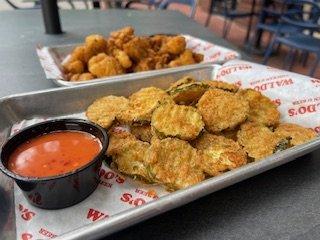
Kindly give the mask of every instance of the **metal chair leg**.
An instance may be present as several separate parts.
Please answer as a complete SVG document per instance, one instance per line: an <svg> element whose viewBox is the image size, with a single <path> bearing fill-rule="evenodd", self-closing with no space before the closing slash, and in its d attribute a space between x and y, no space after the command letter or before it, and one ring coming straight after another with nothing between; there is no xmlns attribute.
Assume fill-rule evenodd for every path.
<svg viewBox="0 0 320 240"><path fill-rule="evenodd" d="M289 70L291 71L293 67L294 62L298 53L298 50L297 49L292 52L292 56L289 63Z"/></svg>
<svg viewBox="0 0 320 240"><path fill-rule="evenodd" d="M291 62L292 62L293 57L294 53L294 49L292 48L291 47L286 57L285 56L285 60L284 60L282 68L286 70L289 70Z"/></svg>
<svg viewBox="0 0 320 240"><path fill-rule="evenodd" d="M318 54L315 62L314 65L310 70L308 75L312 77L313 76L314 76L316 70L320 62L320 54Z"/></svg>
<svg viewBox="0 0 320 240"><path fill-rule="evenodd" d="M222 36L224 37L222 38L226 38L227 35L230 28L231 21L230 23L229 19L225 18L224 23L223 32Z"/></svg>
<svg viewBox="0 0 320 240"><path fill-rule="evenodd" d="M276 44L280 44L275 40L277 39L274 38L269 45L265 53L264 58L262 64L266 65L272 53L274 45Z"/></svg>

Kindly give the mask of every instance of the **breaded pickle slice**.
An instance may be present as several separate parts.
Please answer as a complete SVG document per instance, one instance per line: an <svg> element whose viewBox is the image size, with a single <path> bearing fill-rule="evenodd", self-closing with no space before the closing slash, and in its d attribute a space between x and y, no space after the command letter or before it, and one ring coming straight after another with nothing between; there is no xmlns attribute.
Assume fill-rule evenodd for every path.
<svg viewBox="0 0 320 240"><path fill-rule="evenodd" d="M135 126L130 126L130 130L133 135L138 139L145 142L149 142L150 143L153 136L151 128L151 125L137 125Z"/></svg>
<svg viewBox="0 0 320 240"><path fill-rule="evenodd" d="M149 123L151 121L151 117L153 112L161 103L166 102L173 102L172 98L163 90L155 87L146 87L148 88L143 88L129 97L129 107L120 113L118 120L122 123L131 124L129 125L136 124L140 124L140 125Z"/></svg>
<svg viewBox="0 0 320 240"><path fill-rule="evenodd" d="M149 173L148 173L146 161L147 154L150 144L139 140L135 138L132 134L128 132L116 131L110 131L109 134L110 137L109 144L107 151L107 155L112 156L112 160L115 165L120 172L125 174L145 180L152 183L152 180Z"/></svg>
<svg viewBox="0 0 320 240"><path fill-rule="evenodd" d="M204 159L201 164L203 169L207 174L211 176L215 176L223 172L237 168L247 163L247 157L245 152L240 145L236 142L223 136L214 135L206 132L192 142L192 145L197 149L202 151L206 157Z"/></svg>
<svg viewBox="0 0 320 240"><path fill-rule="evenodd" d="M210 86L202 82L193 82L191 83L183 84L175 88L168 92L169 94L177 104L186 105L193 105L197 103L200 98L205 92L209 87Z"/></svg>
<svg viewBox="0 0 320 240"><path fill-rule="evenodd" d="M305 128L299 125L290 123L282 123L276 128L275 133L278 135L283 138L290 138L290 143L294 146L307 142L315 138L317 135L315 131L311 129Z"/></svg>
<svg viewBox="0 0 320 240"><path fill-rule="evenodd" d="M236 84L231 84L226 82L214 80L206 80L202 81L202 82L208 85L212 88L215 88L231 92L235 93L239 90L238 86L234 85Z"/></svg>
<svg viewBox="0 0 320 240"><path fill-rule="evenodd" d="M152 139L151 147L149 152L148 161L151 173L154 179L158 182L163 184L170 190L175 190L185 188L200 182L205 179L204 173L199 165L201 161L201 156L188 142L174 138L168 138L160 140L155 138Z"/></svg>
<svg viewBox="0 0 320 240"><path fill-rule="evenodd" d="M169 93L170 92L178 87L182 85L196 82L197 81L193 78L189 76L186 76L171 84L170 83L170 87L165 91Z"/></svg>
<svg viewBox="0 0 320 240"><path fill-rule="evenodd" d="M274 126L278 124L280 119L280 113L277 109L277 108L276 104L271 101L270 99L259 92L255 90L251 89L244 89L246 90L242 90L237 93L238 95L243 97L249 102L250 108L248 119L250 121L258 122L267 126Z"/></svg>
<svg viewBox="0 0 320 240"><path fill-rule="evenodd" d="M128 107L129 101L127 98L123 97L114 96L110 95L110 96L103 97L96 100L87 108L86 115L89 120L105 128L109 128L119 113Z"/></svg>
<svg viewBox="0 0 320 240"><path fill-rule="evenodd" d="M201 115L196 108L190 106L186 106L174 104L162 104L154 111L152 117L151 121L151 125L157 134L160 138L171 137L175 137L179 138L183 140L191 140L197 137L204 127L204 123Z"/></svg>
<svg viewBox="0 0 320 240"><path fill-rule="evenodd" d="M279 136L273 132L267 127L263 125L256 122L247 122L242 124L239 131L237 135L238 137L238 142L244 149L247 153L249 157L253 158L255 160L260 160L274 153L287 148L290 147L289 143L286 138Z"/></svg>
<svg viewBox="0 0 320 240"><path fill-rule="evenodd" d="M197 107L203 118L205 124L205 128L210 132L214 133L219 132L226 129L233 129L239 124L246 120L249 112L249 103L244 99L232 93L219 89L211 89L206 91L199 101Z"/></svg>

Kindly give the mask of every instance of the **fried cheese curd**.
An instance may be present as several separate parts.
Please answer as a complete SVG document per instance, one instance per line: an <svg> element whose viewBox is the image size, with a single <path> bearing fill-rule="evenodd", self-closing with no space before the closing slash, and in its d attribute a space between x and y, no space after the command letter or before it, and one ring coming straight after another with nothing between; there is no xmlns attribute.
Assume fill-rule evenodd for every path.
<svg viewBox="0 0 320 240"><path fill-rule="evenodd" d="M169 95L163 90L159 88L153 87L146 87L148 88L143 88L137 92L133 93L129 98L129 103L128 108L124 109L119 115L118 119L121 123L126 124L133 125L138 124L136 125L141 125L150 123L152 114L155 109L162 103L167 102L173 102Z"/></svg>
<svg viewBox="0 0 320 240"><path fill-rule="evenodd" d="M234 169L246 164L247 162L247 157L246 153L239 144L235 141L227 138L223 136L219 136L204 132L202 135L193 141L192 140L192 145L197 149L203 152L205 156L204 160L200 163L204 171L204 172L210 176L215 176L228 170Z"/></svg>
<svg viewBox="0 0 320 240"><path fill-rule="evenodd" d="M257 122L263 124L267 126L274 126L278 124L280 120L280 114L275 103L273 103L270 99L259 92L255 90L251 89L243 89L245 90L240 90L237 94L242 97L246 99L249 103L250 107L249 115L248 116L248 120L251 121Z"/></svg>
<svg viewBox="0 0 320 240"><path fill-rule="evenodd" d="M244 99L232 93L218 89L210 89L205 92L198 102L197 107L202 116L205 123L205 127L208 131L213 133L221 131L227 129L232 129L247 119L249 111L249 103Z"/></svg>
<svg viewBox="0 0 320 240"><path fill-rule="evenodd" d="M171 191L184 188L200 182L207 177L213 177L242 166L250 162L259 161L275 153L306 142L311 140L317 136L313 130L291 123L279 123L277 115L278 110L274 106L271 100L253 90L242 90L232 84L211 80L200 82L193 78L186 76L170 85L166 90L155 87L146 87L135 92L127 98L114 96L108 96L98 99L88 107L86 114L88 119L109 130L110 141L107 153L112 159L111 166L117 168L119 172L148 183L161 184ZM200 86L205 83L206 88L198 91L187 89L192 84ZM177 101L177 89L183 93L183 101ZM275 116L269 118L263 115L271 113ZM195 104L195 108L189 104ZM252 114L256 111L260 114ZM253 99L258 99L253 103Z"/></svg>
<svg viewBox="0 0 320 240"><path fill-rule="evenodd" d="M160 183L166 186L170 190L175 190L185 188L191 186L204 180L205 176L200 166L200 162L202 161L202 155L186 141L181 140L174 138L166 138L162 140L156 139L158 138L153 138L151 144L147 161L149 165L150 173L155 181Z"/></svg>
<svg viewBox="0 0 320 240"><path fill-rule="evenodd" d="M93 34L86 37L83 44L74 48L67 61L62 64L66 80L71 81L85 81L93 79L123 74L128 73L146 71L174 67L190 64L198 63L203 61L203 55L186 48L186 39L180 35L174 36L158 35L149 37L145 36L139 36L135 35L133 27L128 26L112 32L107 37L97 34ZM90 72L92 76L86 75L79 78L80 74Z"/></svg>
<svg viewBox="0 0 320 240"><path fill-rule="evenodd" d="M275 133L279 136L283 138L289 138L290 140L290 144L294 146L296 146L307 142L313 139L318 135L315 131L311 129L305 128L296 124L288 123L282 123L275 129Z"/></svg>
<svg viewBox="0 0 320 240"><path fill-rule="evenodd" d="M151 120L151 125L153 129L159 138L174 137L184 140L191 140L197 137L202 130L204 126L201 115L196 108L189 106L185 106L173 104L165 104L167 103L161 105L153 112Z"/></svg>
<svg viewBox="0 0 320 240"><path fill-rule="evenodd" d="M123 97L114 96L110 95L110 96L103 97L96 100L87 108L86 115L89 120L101 126L106 129L110 127L116 118L120 113L122 111L127 108L129 104L129 100L127 98Z"/></svg>

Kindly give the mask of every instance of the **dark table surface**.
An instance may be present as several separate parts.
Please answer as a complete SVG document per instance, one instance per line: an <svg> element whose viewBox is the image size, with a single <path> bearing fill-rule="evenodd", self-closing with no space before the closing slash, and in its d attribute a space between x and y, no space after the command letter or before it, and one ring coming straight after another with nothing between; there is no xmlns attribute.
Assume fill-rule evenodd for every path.
<svg viewBox="0 0 320 240"><path fill-rule="evenodd" d="M320 149L313 153L282 166L207 196L189 204L153 218L110 236L105 239L182 239L280 239L320 239L320 158ZM36 55L35 48L36 44L53 45L81 42L85 36L91 33L107 33L117 28L130 24L136 28L138 34L171 33L187 33L227 47L234 48L228 43L181 14L169 11L159 12L108 10L107 12L88 10L82 11L63 11L61 18L65 34L57 36L44 35L40 11L20 11L0 12L0 97L11 94L55 87L52 83L46 80ZM10 235L10 226L5 226L7 233L1 232L1 227L4 213L0 211L0 240Z"/></svg>

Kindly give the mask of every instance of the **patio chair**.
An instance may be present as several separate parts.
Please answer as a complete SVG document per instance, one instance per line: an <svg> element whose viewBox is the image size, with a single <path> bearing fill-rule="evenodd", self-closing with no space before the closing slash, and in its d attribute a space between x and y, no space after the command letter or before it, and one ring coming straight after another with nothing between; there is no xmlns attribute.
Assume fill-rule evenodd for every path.
<svg viewBox="0 0 320 240"><path fill-rule="evenodd" d="M309 75L313 76L319 63L320 59L320 39L313 36L315 32L320 32L320 26L318 23L320 15L320 8L318 4L312 1L301 0L291 3L295 6L300 8L302 12L293 13L282 16L280 20L279 25L275 33L275 35L272 41L269 45L266 52L264 57L263 64L267 63L270 57L273 50L274 46L281 44L286 46L290 49L284 62L284 68L291 70L296 53L300 50L304 53L313 53L317 56L314 64L309 71ZM283 34L283 30L284 26L290 26L294 26L297 30L296 32L292 33Z"/></svg>
<svg viewBox="0 0 320 240"><path fill-rule="evenodd" d="M164 0L162 1L161 1L158 7L160 9L166 9L168 8L170 4L175 3L179 3L183 4L188 5L192 8L191 9L189 16L190 18L194 18L196 12L198 1L199 0Z"/></svg>
<svg viewBox="0 0 320 240"><path fill-rule="evenodd" d="M235 0L212 0L211 3L208 17L207 17L205 25L206 27L209 25L212 15L212 14L216 14L221 15L224 17L223 36L225 39L230 31L233 20L237 19L238 18L248 18L252 17L254 13L253 10L246 12L248 11L239 11L237 8L237 1ZM250 29L251 27L251 19L250 21Z"/></svg>

